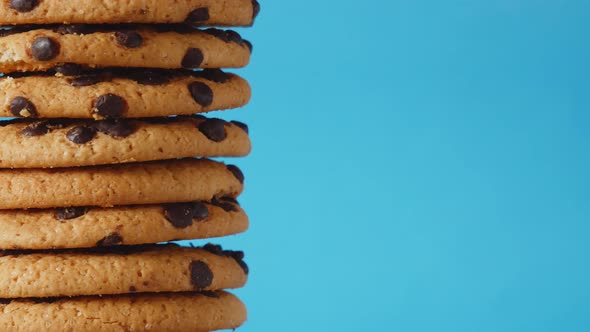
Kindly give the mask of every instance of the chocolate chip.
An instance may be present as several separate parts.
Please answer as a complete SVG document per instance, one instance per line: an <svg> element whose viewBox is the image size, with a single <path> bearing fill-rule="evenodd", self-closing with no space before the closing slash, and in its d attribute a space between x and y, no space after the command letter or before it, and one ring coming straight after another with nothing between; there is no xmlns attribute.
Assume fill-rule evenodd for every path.
<svg viewBox="0 0 590 332"><path fill-rule="evenodd" d="M37 117L38 115L36 108L32 102L27 99L23 97L18 96L13 99L10 104L10 110L12 114L16 117Z"/></svg>
<svg viewBox="0 0 590 332"><path fill-rule="evenodd" d="M238 263L238 264L242 269L246 275L249 274L249 268L247 264L242 260L240 260L236 262Z"/></svg>
<svg viewBox="0 0 590 332"><path fill-rule="evenodd" d="M188 227L192 224L194 220L198 221L206 219L209 215L209 212L207 207L204 203L200 202L194 202L192 203L186 203L168 204L164 206L164 214L166 218L174 227L179 228L184 228Z"/></svg>
<svg viewBox="0 0 590 332"><path fill-rule="evenodd" d="M84 68L80 65L71 63L64 63L66 64L59 65L54 68L55 71L65 76L76 76L81 74Z"/></svg>
<svg viewBox="0 0 590 332"><path fill-rule="evenodd" d="M234 202L229 202L222 199L214 199L216 198L212 199L211 204L219 207L223 209L224 211L229 212L234 212L238 211L238 208L232 203Z"/></svg>
<svg viewBox="0 0 590 332"><path fill-rule="evenodd" d="M249 133L249 127L244 123L237 121L232 121L230 122L243 130L247 133Z"/></svg>
<svg viewBox="0 0 590 332"><path fill-rule="evenodd" d="M119 120L104 120L96 123L95 128L100 132L109 135L109 136L122 138L123 137L127 137L135 132L135 127L129 121Z"/></svg>
<svg viewBox="0 0 590 332"><path fill-rule="evenodd" d="M190 12L185 22L188 24L192 24L192 25L200 23L209 20L210 17L209 13L209 9L205 7L204 7L193 10L191 13Z"/></svg>
<svg viewBox="0 0 590 332"><path fill-rule="evenodd" d="M94 138L96 134L96 130L94 128L85 126L77 126L68 131L66 134L67 139L72 142L78 144L84 144L90 141Z"/></svg>
<svg viewBox="0 0 590 332"><path fill-rule="evenodd" d="M219 256L224 256L224 252L221 246L220 245L216 245L211 243L207 243L203 248L206 251Z"/></svg>
<svg viewBox="0 0 590 332"><path fill-rule="evenodd" d="M251 42L247 40L243 40L244 45L246 45L246 46L249 50L249 51L251 54L253 50L253 46Z"/></svg>
<svg viewBox="0 0 590 332"><path fill-rule="evenodd" d="M260 5L257 0L252 0L253 14L252 18L253 22L254 20L258 15L260 11Z"/></svg>
<svg viewBox="0 0 590 332"><path fill-rule="evenodd" d="M243 40L240 35L236 32L232 30L224 30L213 28L208 28L210 29L202 30L202 31L219 39L227 43L232 42L234 42L240 45L244 44L243 43Z"/></svg>
<svg viewBox="0 0 590 332"><path fill-rule="evenodd" d="M47 122L43 121L39 121L31 124L26 127L21 131L21 135L24 136L28 137L41 136L46 134L50 132L50 128L47 126Z"/></svg>
<svg viewBox="0 0 590 332"><path fill-rule="evenodd" d="M200 105L204 107L209 106L212 104L214 98L212 89L206 84L202 82L194 82L189 84L188 88L194 100Z"/></svg>
<svg viewBox="0 0 590 332"><path fill-rule="evenodd" d="M134 72L129 75L131 79L135 81L140 84L147 85L162 85L168 83L171 79L165 74L157 71L151 70L142 70L144 71Z"/></svg>
<svg viewBox="0 0 590 332"><path fill-rule="evenodd" d="M118 31L116 32L115 33L115 37L118 43L123 46L129 48L137 48L141 46L143 42L143 40L142 36L138 33L134 31Z"/></svg>
<svg viewBox="0 0 590 332"><path fill-rule="evenodd" d="M10 7L20 12L27 12L31 11L38 5L39 1L40 0L11 0L10 3Z"/></svg>
<svg viewBox="0 0 590 332"><path fill-rule="evenodd" d="M218 83L224 83L228 81L230 77L230 76L221 70L219 69L205 69L201 71L195 72L194 76L199 77Z"/></svg>
<svg viewBox="0 0 590 332"><path fill-rule="evenodd" d="M130 292L132 293L137 292L137 288L134 286L130 286L129 289Z"/></svg>
<svg viewBox="0 0 590 332"><path fill-rule="evenodd" d="M200 290L204 289L208 287L212 284L213 280L213 273L209 267L205 262L201 261L192 261L189 267L191 279L192 284L195 289Z"/></svg>
<svg viewBox="0 0 590 332"><path fill-rule="evenodd" d="M90 33L91 31L87 25L83 24L69 24L67 25L60 25L55 31L60 34L64 35L71 34L77 34L81 35L83 34Z"/></svg>
<svg viewBox="0 0 590 332"><path fill-rule="evenodd" d="M226 165L227 168L236 178L237 179L243 184L245 179L243 174L242 172L237 166L233 165Z"/></svg>
<svg viewBox="0 0 590 332"><path fill-rule="evenodd" d="M59 54L60 48L59 43L51 38L47 37L38 37L34 39L31 48L31 53L33 57L37 60L42 61L46 61L50 60L54 58Z"/></svg>
<svg viewBox="0 0 590 332"><path fill-rule="evenodd" d="M89 209L86 207L70 207L66 208L61 208L56 210L54 216L57 220L68 220L77 218L87 213Z"/></svg>
<svg viewBox="0 0 590 332"><path fill-rule="evenodd" d="M189 68L187 69L197 68L200 66L204 59L204 58L203 54L201 50L197 48L189 48L186 53L182 60L181 64L183 68Z"/></svg>
<svg viewBox="0 0 590 332"><path fill-rule="evenodd" d="M216 142L220 142L224 140L227 136L225 128L226 123L224 120L213 118L205 120L198 125L199 131L205 135L209 140Z"/></svg>
<svg viewBox="0 0 590 332"><path fill-rule="evenodd" d="M97 242L97 246L100 247L113 246L117 245L122 244L123 240L123 239L118 233L114 232Z"/></svg>
<svg viewBox="0 0 590 332"><path fill-rule="evenodd" d="M219 298L218 292L217 294L215 291L203 291L200 293L204 296L211 298Z"/></svg>
<svg viewBox="0 0 590 332"><path fill-rule="evenodd" d="M101 96L95 101L93 111L95 113L100 117L105 118L117 118L121 117L128 107L126 101L121 97L114 94L109 93Z"/></svg>
<svg viewBox="0 0 590 332"><path fill-rule="evenodd" d="M94 85L100 82L101 82L101 80L99 76L95 75L89 75L87 76L82 76L75 78L71 80L70 84L75 87L81 87Z"/></svg>

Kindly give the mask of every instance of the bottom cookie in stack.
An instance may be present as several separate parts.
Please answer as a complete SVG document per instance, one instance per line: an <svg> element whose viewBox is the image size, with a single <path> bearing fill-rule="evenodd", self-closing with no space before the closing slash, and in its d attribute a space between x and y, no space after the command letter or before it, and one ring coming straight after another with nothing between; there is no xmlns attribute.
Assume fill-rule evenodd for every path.
<svg viewBox="0 0 590 332"><path fill-rule="evenodd" d="M86 297L18 300L0 300L0 331L40 331L53 332L76 331L150 331L167 332L190 331L198 332L237 328L246 320L246 308L238 298L225 291L209 292L144 294L95 297Z"/></svg>
<svg viewBox="0 0 590 332"><path fill-rule="evenodd" d="M246 319L246 308L234 295L218 290L242 287L247 281L248 267L243 261L243 253L238 251L225 251L219 246L209 244L201 248L188 248L170 244L166 245L148 245L58 250L6 250L0 260L0 331L147 331L208 331L239 327Z"/></svg>

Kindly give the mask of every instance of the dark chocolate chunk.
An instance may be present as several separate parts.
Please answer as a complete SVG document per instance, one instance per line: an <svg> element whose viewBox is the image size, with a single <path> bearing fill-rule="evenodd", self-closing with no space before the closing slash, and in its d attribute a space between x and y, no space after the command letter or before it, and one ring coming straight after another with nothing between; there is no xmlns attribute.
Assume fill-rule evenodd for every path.
<svg viewBox="0 0 590 332"><path fill-rule="evenodd" d="M170 80L169 76L161 72L155 70L151 70L147 70L137 71L129 74L130 78L140 84L147 85L162 85L168 83Z"/></svg>
<svg viewBox="0 0 590 332"><path fill-rule="evenodd" d="M96 123L95 128L100 132L108 135L114 137L122 138L127 137L132 134L135 130L135 126L132 125L129 121L121 120L104 120Z"/></svg>
<svg viewBox="0 0 590 332"><path fill-rule="evenodd" d="M202 71L198 71L194 73L194 76L199 77L201 77L213 82L220 83L224 83L228 81L230 77L230 76L221 70L219 69L203 69Z"/></svg>
<svg viewBox="0 0 590 332"><path fill-rule="evenodd" d="M79 75L83 72L83 68L81 65L70 63L64 63L66 64L59 65L54 68L55 71L65 76L75 76Z"/></svg>
<svg viewBox="0 0 590 332"><path fill-rule="evenodd" d="M212 89L206 84L202 82L194 82L188 85L189 92L190 92L194 100L200 105L204 107L211 105L214 97Z"/></svg>
<svg viewBox="0 0 590 332"><path fill-rule="evenodd" d="M56 210L54 216L57 220L68 220L77 218L87 213L89 209L86 207L70 207L66 208L61 208Z"/></svg>
<svg viewBox="0 0 590 332"><path fill-rule="evenodd" d="M230 122L243 130L247 133L249 133L249 127L244 123L237 121L232 121Z"/></svg>
<svg viewBox="0 0 590 332"><path fill-rule="evenodd" d="M209 10L207 7L203 7L194 10L190 13L189 14L185 21L187 24L191 24L194 25L209 20L210 16L209 14Z"/></svg>
<svg viewBox="0 0 590 332"><path fill-rule="evenodd" d="M60 46L58 42L51 38L47 37L38 37L34 39L31 48L31 53L33 57L37 60L42 61L46 61L50 60L54 58L58 55L60 50Z"/></svg>
<svg viewBox="0 0 590 332"><path fill-rule="evenodd" d="M215 118L211 118L201 122L198 126L199 131L205 135L209 140L216 142L220 142L224 140L227 136L225 128L226 122L223 120Z"/></svg>
<svg viewBox="0 0 590 332"><path fill-rule="evenodd" d="M224 199L218 199L214 198L210 203L221 208L225 211L228 212L233 212L238 211L238 209L234 203L230 201L228 201Z"/></svg>
<svg viewBox="0 0 590 332"><path fill-rule="evenodd" d="M224 256L224 252L221 246L220 245L216 245L211 243L207 243L204 247L203 245L203 249L213 254L220 256Z"/></svg>
<svg viewBox="0 0 590 332"><path fill-rule="evenodd" d="M118 245L123 243L123 239L118 233L114 232L97 242L97 246L100 247L105 247Z"/></svg>
<svg viewBox="0 0 590 332"><path fill-rule="evenodd" d="M71 34L83 34L90 33L91 31L88 26L89 25L81 24L69 24L65 25L60 25L55 31L60 34L64 35Z"/></svg>
<svg viewBox="0 0 590 332"><path fill-rule="evenodd" d="M77 77L71 80L70 84L75 87L81 87L94 85L100 82L101 82L101 78L99 76L95 75L86 75L88 76L83 76Z"/></svg>
<svg viewBox="0 0 590 332"><path fill-rule="evenodd" d="M250 53L252 53L253 49L253 44L249 41L244 39L243 42L249 50Z"/></svg>
<svg viewBox="0 0 590 332"><path fill-rule="evenodd" d="M96 133L96 129L86 126L76 126L68 131L66 134L67 139L74 143L79 144L84 144L90 141L95 137Z"/></svg>
<svg viewBox="0 0 590 332"><path fill-rule="evenodd" d="M204 59L204 58L203 54L201 50L197 48L189 48L186 53L182 60L181 64L183 68L189 68L187 69L197 68L200 66Z"/></svg>
<svg viewBox="0 0 590 332"><path fill-rule="evenodd" d="M168 204L164 206L164 214L166 218L174 227L179 228L184 228L188 227L192 224L194 220L199 221L205 219L209 216L209 212L207 207L204 203L200 202L194 202L192 203L186 203Z"/></svg>
<svg viewBox="0 0 590 332"><path fill-rule="evenodd" d="M191 282L195 289L200 290L204 289L211 285L213 280L213 273L209 267L205 262L201 261L192 261L189 267L191 278Z"/></svg>
<svg viewBox="0 0 590 332"><path fill-rule="evenodd" d="M199 292L203 295L210 298L219 298L218 292L217 294L215 291L201 291L203 292Z"/></svg>
<svg viewBox="0 0 590 332"><path fill-rule="evenodd" d="M127 102L121 97L114 94L109 93L101 96L95 101L93 111L101 117L106 118L117 118L121 117L128 107Z"/></svg>
<svg viewBox="0 0 590 332"><path fill-rule="evenodd" d="M50 130L46 121L38 121L31 124L26 127L21 131L21 135L24 136L28 137L41 136L46 134L51 131Z"/></svg>
<svg viewBox="0 0 590 332"><path fill-rule="evenodd" d="M236 178L237 179L243 184L245 179L243 174L242 172L237 166L233 165L226 165L227 168Z"/></svg>
<svg viewBox="0 0 590 332"><path fill-rule="evenodd" d="M118 31L116 32L115 33L115 37L118 43L123 46L129 48L137 48L141 46L143 42L143 40L142 36L138 33L134 31Z"/></svg>
<svg viewBox="0 0 590 332"><path fill-rule="evenodd" d="M215 28L208 28L210 29L202 30L202 31L215 37L227 43L232 42L234 42L240 45L244 44L243 43L243 40L240 35L236 32L232 30L223 30Z"/></svg>
<svg viewBox="0 0 590 332"><path fill-rule="evenodd" d="M40 0L11 0L10 3L10 8L14 9L19 12L27 12L31 11L38 5L39 1Z"/></svg>
<svg viewBox="0 0 590 332"><path fill-rule="evenodd" d="M27 99L23 97L18 96L13 99L10 104L10 110L12 114L16 117L37 117L38 115L36 108L32 102Z"/></svg>
<svg viewBox="0 0 590 332"><path fill-rule="evenodd" d="M253 14L252 20L254 21L255 19L258 15L260 11L260 5L258 1L256 0L252 0Z"/></svg>

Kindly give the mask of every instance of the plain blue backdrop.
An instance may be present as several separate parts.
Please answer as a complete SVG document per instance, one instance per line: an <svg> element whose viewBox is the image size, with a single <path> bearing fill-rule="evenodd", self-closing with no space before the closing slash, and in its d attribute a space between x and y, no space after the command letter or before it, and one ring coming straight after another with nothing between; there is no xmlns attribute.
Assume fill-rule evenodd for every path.
<svg viewBox="0 0 590 332"><path fill-rule="evenodd" d="M255 44L251 66L238 72L250 80L254 93L250 106L214 115L248 122L255 148L249 158L233 161L242 167L248 180L241 201L252 219L250 232L227 239L214 240L232 249L245 249L251 270L249 286L237 292L249 306L249 322L239 331L590 331L590 2L570 0L330 1L261 1L262 11L253 29L239 30Z"/></svg>

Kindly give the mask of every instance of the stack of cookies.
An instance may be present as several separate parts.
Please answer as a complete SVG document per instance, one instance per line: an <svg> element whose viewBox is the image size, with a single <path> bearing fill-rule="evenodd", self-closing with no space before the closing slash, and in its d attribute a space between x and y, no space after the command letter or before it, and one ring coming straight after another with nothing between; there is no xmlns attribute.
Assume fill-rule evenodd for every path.
<svg viewBox="0 0 590 332"><path fill-rule="evenodd" d="M246 231L249 220L235 198L243 191L244 176L238 167L206 158L246 156L251 148L246 124L223 120L196 114L244 106L250 100L250 87L244 79L219 69L244 67L249 63L252 45L235 32L200 26L251 26L260 8L256 0L143 0L121 1L4 0L0 4L0 72L0 116L16 119L0 121L0 331L207 331L236 328L246 320L246 309L239 299L223 290L242 287L247 281L248 268L240 251L229 251L211 243L199 248L178 246L170 241L219 237Z"/></svg>

